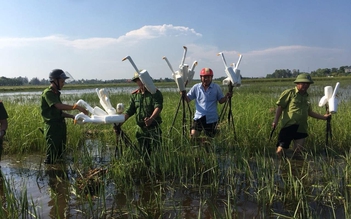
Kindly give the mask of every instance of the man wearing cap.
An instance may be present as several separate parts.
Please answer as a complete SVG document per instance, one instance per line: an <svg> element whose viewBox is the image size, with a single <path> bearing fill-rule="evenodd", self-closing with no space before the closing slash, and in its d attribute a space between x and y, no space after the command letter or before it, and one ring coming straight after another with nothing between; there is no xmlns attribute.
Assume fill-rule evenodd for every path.
<svg viewBox="0 0 351 219"><path fill-rule="evenodd" d="M77 105L73 105L63 104L60 97L61 93L60 91L63 87L65 83L65 80L69 78L62 69L54 69L49 75L50 82L50 86L44 90L41 96L41 113L44 123L44 134L47 146L47 153L46 158L44 162L46 164L54 164L58 159L62 159L62 157L66 147L66 139L67 129L65 121L65 118L69 118L74 119L74 116L62 111L74 110L76 109L85 114L88 114L88 111L82 107Z"/></svg>
<svg viewBox="0 0 351 219"><path fill-rule="evenodd" d="M192 100L195 100L195 107L196 109L190 135L191 135L192 139L198 137L202 130L205 134L205 135L209 137L214 137L216 133L216 129L217 123L219 118L217 110L217 102L221 104L225 102L233 95L229 92L224 96L222 91L219 85L215 83L212 83L213 75L213 71L209 68L203 68L200 72L200 76L201 82L194 85L185 96L188 103Z"/></svg>
<svg viewBox="0 0 351 219"><path fill-rule="evenodd" d="M307 91L310 85L314 83L310 75L306 73L302 73L304 74L299 74L294 82L296 84L295 88L284 90L276 103L278 107L277 108L274 120L272 124L273 129L275 129L278 123L279 118L282 114L281 124L281 129L279 133L276 152L279 158L284 154L284 150L288 149L292 140L294 143L293 148L295 153L299 154L303 148L306 136L308 136L307 131L308 125L307 120L308 116L318 119L327 120L330 114L322 115L312 111L311 105Z"/></svg>
<svg viewBox="0 0 351 219"><path fill-rule="evenodd" d="M139 73L136 71L132 80L134 82L138 85L138 89L132 92L129 101L129 105L125 111L125 121L132 116L135 115L135 119L138 126L138 129L136 133L136 137L138 141L139 146L147 164L149 164L149 160L152 149L161 145L162 139L162 132L160 126L162 122L161 116L160 114L162 110L163 106L163 95L157 88L154 94L150 93L142 82L139 77Z"/></svg>

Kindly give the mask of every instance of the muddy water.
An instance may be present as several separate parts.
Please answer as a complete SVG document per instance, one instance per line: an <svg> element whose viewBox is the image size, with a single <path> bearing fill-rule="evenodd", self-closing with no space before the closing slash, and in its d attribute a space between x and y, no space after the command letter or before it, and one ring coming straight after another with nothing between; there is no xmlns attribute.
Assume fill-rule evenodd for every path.
<svg viewBox="0 0 351 219"><path fill-rule="evenodd" d="M82 210L87 203L80 203L72 190L77 187L72 186L76 181L78 174L74 168L72 160L68 158L65 164L51 165L47 165L43 164L44 157L39 155L30 155L19 159L11 156L4 156L0 164L3 177L2 182L6 181L7 186L18 199L26 194L29 204L28 212L35 212L41 218L82 218L86 218ZM176 186L172 185L169 189L165 189L165 193L163 202L165 210L161 218L197 218L200 208L201 218L207 219L212 218L214 205L221 214L225 216L227 206L225 203L228 195L221 192L217 194L205 189L200 195L197 188L190 185L186 188L180 185ZM126 200L131 199L136 203L147 203L151 201L153 196L152 192L154 189L147 190L148 186L135 185L135 191L131 194L120 193L113 183L106 185L106 193L104 198L105 206L110 209L112 205L119 208L126 208L130 203ZM93 146L97 143L93 140L88 140L83 154L92 158L94 163L104 165L108 164L110 160L110 155L114 156L115 148L111 146L102 151ZM257 216L258 207L256 203L247 200L243 198L236 203L236 213L244 218L252 218ZM90 218L100 218L99 215L100 210L96 208L96 214ZM129 218L120 216L116 218ZM2 196L5 191L0 191ZM99 202L99 198L94 200ZM101 203L96 205L101 206Z"/></svg>
<svg viewBox="0 0 351 219"><path fill-rule="evenodd" d="M30 155L19 160L8 156L4 156L1 162L1 171L3 176L2 183L5 179L16 197L22 197L26 192L29 203L29 207L28 212L35 212L42 218L86 218L82 212L81 214L82 205L86 205L86 203L78 203L75 196L70 190L72 189L71 185L77 176L76 172L72 170L69 164L61 165L43 165L43 161L44 157L36 155ZM166 191L164 202L166 207L173 209L176 204L178 209L164 212L163 218L179 218L180 214L182 218L197 218L201 205L201 218L212 218L214 205L219 209L224 216L226 207L224 200L228 199L225 194L219 195L212 201L207 201L203 203L203 198L211 200L212 195L211 191L206 191L202 194L195 188L185 188L180 186L179 188ZM238 200L236 207L237 214L250 218L257 216L258 205L254 203L246 200ZM118 193L113 185L107 188L109 194L114 194L113 197L106 197L105 201L107 206L115 205L120 207L127 206L126 194ZM134 194L127 194L133 196L134 202L149 202L152 195L147 191L138 192L138 186L136 186ZM106 161L105 159L98 156L93 152L91 157L95 157L97 162ZM98 213L96 215L88 218L99 218ZM2 196L4 191L0 191Z"/></svg>
<svg viewBox="0 0 351 219"><path fill-rule="evenodd" d="M65 215L77 215L73 196L70 193L70 185L73 183L71 177L76 174L65 165L53 165L47 166L42 164L43 157L35 155L31 155L20 160L5 156L1 163L1 170L3 177L7 182L11 190L19 200L26 194L29 201L29 208L27 213L34 212L42 218L66 218Z"/></svg>
<svg viewBox="0 0 351 219"><path fill-rule="evenodd" d="M15 197L22 199L26 195L29 203L28 214L33 213L34 215L38 215L42 218L86 218L80 212L81 204L77 202L76 193L71 190L77 187L71 185L75 184L79 174L73 166L73 158L67 158L64 163L52 165L45 165L43 162L45 157L38 155L31 155L17 159L15 157L5 155L0 162L1 168L1 182L6 184L6 186ZM102 156L102 151L94 147L94 142L90 140L86 142L86 146L84 153L92 159L94 163L98 163L103 165L110 161L109 155L114 155L114 147L108 148L103 153L106 155ZM1 185L0 196L4 197L4 192ZM109 188L109 193L113 192L114 188ZM105 199L106 203L109 203L109 199ZM36 214L32 212L37 212Z"/></svg>
<svg viewBox="0 0 351 219"><path fill-rule="evenodd" d="M5 155L0 163L3 177L2 182L5 180L15 197L23 197L26 193L29 204L28 212L35 212L42 218L87 218L84 212L88 204L88 199L78 199L74 190L76 181L79 175L73 164L72 159L68 158L65 164L53 165L43 165L44 157L37 155L31 155L18 159ZM228 200L234 197L228 195L228 190L219 188L215 193L210 187L199 192L196 186L171 185L165 186L168 182L160 182L158 186L162 187L162 214L159 218L197 218L200 213L202 219L209 219L213 217L214 210L222 216L226 215L228 211ZM112 216L105 218L132 218L128 214L124 216L118 215L119 209L128 209L128 205L142 205L152 202L154 188L149 188L146 182L134 185L135 189L131 194L126 194L115 185L107 182L105 186L105 192L104 197L96 197L93 202L94 207L88 218L100 218L102 210L114 208L116 209ZM280 218L270 215L262 215L262 206L258 205L250 196L254 193L246 182L245 175L239 174L235 177L237 181L231 185L237 191L233 206L237 218L267 218ZM89 156L96 165L107 165L116 150L113 146L108 146L102 151L93 145L97 144L93 139L85 143L84 156ZM345 218L345 212L342 206L333 209L316 201L312 201L308 204L319 217L315 218ZM289 160L294 176L300 178L301 170L306 161L300 160ZM291 215L291 213L284 211L284 203L276 202L271 207L277 214L286 215ZM280 178L285 174L281 172L276 175L275 183L279 186L285 186ZM225 168L231 162L229 158L221 161L221 168ZM277 159L275 165L287 165ZM315 188L315 195L322 192ZM4 191L0 189L0 196L4 195ZM255 169L255 163L250 168ZM100 209L103 206L107 208Z"/></svg>
<svg viewBox="0 0 351 219"><path fill-rule="evenodd" d="M28 200L32 200L37 209L31 209L28 211L32 211L36 210L43 218L50 218L50 215L56 215L56 213L60 211L59 215L63 216L65 205L66 207L65 195L67 195L67 188L64 181L60 182L55 176L64 177L64 171L57 168L50 168L43 166L41 161L43 158L39 156L33 155L20 160L7 156L3 156L1 163L1 170L3 177L2 182L7 181L12 193L13 193L18 197L23 196L25 192L27 193ZM53 198L51 194L57 194L57 198ZM54 206L60 206L61 209L54 209ZM60 205L55 205L56 200ZM23 191L23 188L27 190Z"/></svg>

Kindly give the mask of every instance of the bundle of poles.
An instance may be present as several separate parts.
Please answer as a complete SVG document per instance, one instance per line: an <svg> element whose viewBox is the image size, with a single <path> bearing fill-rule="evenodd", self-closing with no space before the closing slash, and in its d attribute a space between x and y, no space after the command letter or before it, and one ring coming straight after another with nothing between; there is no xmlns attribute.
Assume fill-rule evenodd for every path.
<svg viewBox="0 0 351 219"><path fill-rule="evenodd" d="M234 133L234 139L237 140L237 138L235 128L234 120L232 110L232 103L231 101L232 97L230 97L225 103L220 114L219 119L220 117L219 121L222 122L224 120L224 116L225 116L227 110L228 110L227 119L228 124L229 128L232 128ZM233 91L233 85L231 81L228 86L228 89L231 94ZM218 127L218 124L217 125Z"/></svg>
<svg viewBox="0 0 351 219"><path fill-rule="evenodd" d="M114 124L113 128L115 132L116 136L116 143L117 143L115 151L115 157L119 156L118 155L118 154L122 154L122 143L124 143L126 147L130 147L132 148L140 154L138 155L142 155L142 153L139 148L135 145L129 137L121 128L121 124Z"/></svg>

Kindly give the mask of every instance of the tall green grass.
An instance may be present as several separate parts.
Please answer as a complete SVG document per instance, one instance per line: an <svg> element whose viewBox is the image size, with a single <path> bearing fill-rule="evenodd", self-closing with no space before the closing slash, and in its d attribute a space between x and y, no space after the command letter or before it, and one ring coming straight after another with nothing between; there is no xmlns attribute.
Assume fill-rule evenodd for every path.
<svg viewBox="0 0 351 219"><path fill-rule="evenodd" d="M97 218L111 216L122 218L248 218L266 218L270 217L287 218L320 218L323 214L335 218L341 214L345 216L350 214L350 169L351 159L349 153L350 139L349 134L351 121L349 96L347 83L342 81L339 97L341 101L336 114L332 116L333 139L325 146L325 121L309 118L309 134L302 162L290 158L279 160L275 157L275 143L279 128L275 131L273 139L269 141L271 126L274 117L276 101L283 90L295 86L291 81L265 83L261 82L243 83L242 87L234 89L232 100L232 111L235 129L227 121L228 110L220 124L220 134L214 139L205 139L205 143L189 141L188 133L191 116L186 110L186 136L183 135L182 106L175 117L180 95L176 92L163 92L164 97L163 122L163 142L162 147L155 149L151 156L151 166L147 166L145 162L133 148L120 145L123 149L117 158L113 155L110 161L102 164L95 161L88 152L87 139L91 139L96 149L100 151L113 151L116 145L116 138L111 125L74 125L72 120L67 120L68 128L68 153L74 160L68 167L75 170L70 181L70 187L77 204L77 214L89 218ZM9 127L6 137L5 152L12 155L20 156L29 153L44 153L45 147L43 136L39 129L42 125L38 103L24 100L3 101L9 114ZM98 167L109 169L106 175L101 176L95 196L85 195L76 180L89 170ZM324 94L324 86L329 85L334 86L337 80L316 82L309 90L314 111L324 114L326 109L318 107L318 101ZM62 96L64 102L72 104L80 98L94 106L100 104L96 94L85 95ZM33 210L36 204L23 195L15 198L7 198L8 206L33 205ZM135 119L131 118L121 127L134 141ZM119 93L110 96L111 102L128 104L129 94ZM5 183L6 191L16 190L11 183ZM220 114L224 105L219 105L218 110ZM7 214L15 214L14 210L9 209ZM188 104L194 111L194 102ZM252 207L245 210L247 203ZM227 91L228 87L223 87L223 92Z"/></svg>

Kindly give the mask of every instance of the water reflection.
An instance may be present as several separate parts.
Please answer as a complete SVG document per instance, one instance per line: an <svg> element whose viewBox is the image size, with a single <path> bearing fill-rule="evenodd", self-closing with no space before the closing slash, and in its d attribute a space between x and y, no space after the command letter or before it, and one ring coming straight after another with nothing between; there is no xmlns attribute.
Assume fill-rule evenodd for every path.
<svg viewBox="0 0 351 219"><path fill-rule="evenodd" d="M48 207L50 208L50 211L48 215L52 218L66 218L68 212L69 188L70 183L69 182L67 176L67 171L65 165L62 165L58 166L48 166L45 171L45 176L49 177L48 178L48 184L50 189L49 194L51 198L48 203Z"/></svg>
<svg viewBox="0 0 351 219"><path fill-rule="evenodd" d="M40 216L43 218L66 218L69 201L69 181L67 177L67 168L63 165L47 166L45 167L40 165L41 163L42 157L34 155L20 160L6 156L4 158L1 162L0 195L1 203L6 204L6 202L3 202L6 193L11 196L10 202L16 202L16 205L23 205L25 201L29 201L26 205L28 209L22 209L22 218L27 218L28 215L35 215ZM6 192L4 194L3 185L5 185Z"/></svg>
<svg viewBox="0 0 351 219"><path fill-rule="evenodd" d="M176 185L161 179L156 183L151 183L143 176L139 176L139 184L132 178L133 190L129 194L119 190L119 186L111 183L107 180L101 181L103 189L96 193L100 198L93 200L92 196L72 191L77 188L78 171L68 163L48 166L40 166L42 157L33 155L20 160L5 156L1 163L2 179L0 176L0 202L4 204L5 193L2 186L5 179L10 187L10 191L19 201L24 189L28 195L29 204L34 204L28 207L28 212L38 212L41 218L85 218L87 214L95 216L91 218L101 218L103 210L109 209L109 214L121 218L131 218L135 214L133 206L139 206L149 217L174 218L212 218L214 214L219 215L225 215L235 218L267 218L271 210L278 214L293 217L293 212L286 209L287 205L281 200L275 200L270 207L261 205L256 202L255 198L261 188L258 184L270 182L259 181L256 171L264 171L255 160L249 163L249 168L253 170L251 178L242 172L237 172L232 182L223 175L221 180L226 187L219 187L215 192L211 186L212 180L207 186L206 182L200 192L196 185L187 184L186 186ZM344 211L343 206L338 204L332 198L337 194L326 193L326 186L318 187L318 172L320 168L311 161L291 160L277 160L275 165L271 166L269 171L275 172L274 179L277 190L285 191L283 189L292 186L288 179L297 179L304 180L304 188L311 188L313 191L307 193L314 196L308 203L311 212L321 218L334 218L334 214L339 218L343 218ZM104 150L95 148L97 142L91 140L87 145L85 154L89 154L94 164L108 162L114 155L114 146ZM219 165L222 170L231 168L239 169L239 166L234 167L229 157ZM305 178L307 167L316 170L316 176L312 175ZM163 206L159 210L158 205L161 198ZM268 215L263 214L265 207ZM296 203L288 203L293 206ZM321 200L322 195L326 197ZM338 164L338 169L342 165ZM262 187L266 189L268 185ZM300 191L296 191L298 196Z"/></svg>

